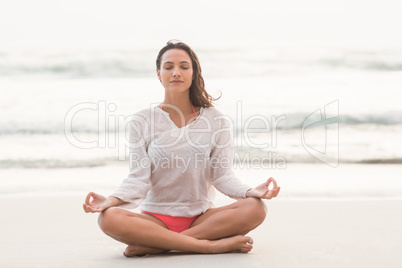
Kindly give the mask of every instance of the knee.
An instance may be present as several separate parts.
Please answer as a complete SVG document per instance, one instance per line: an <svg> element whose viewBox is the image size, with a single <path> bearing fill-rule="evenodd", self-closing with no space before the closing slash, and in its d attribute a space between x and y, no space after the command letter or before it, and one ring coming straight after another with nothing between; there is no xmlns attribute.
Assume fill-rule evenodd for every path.
<svg viewBox="0 0 402 268"><path fill-rule="evenodd" d="M267 213L267 209L265 204L261 199L255 198L246 198L244 201L244 209L245 213L244 218L256 224L257 226L263 222L265 218Z"/></svg>
<svg viewBox="0 0 402 268"><path fill-rule="evenodd" d="M111 230L115 229L116 224L121 213L121 209L114 207L107 209L100 213L99 217L98 218L98 224L103 232L107 234L111 234Z"/></svg>

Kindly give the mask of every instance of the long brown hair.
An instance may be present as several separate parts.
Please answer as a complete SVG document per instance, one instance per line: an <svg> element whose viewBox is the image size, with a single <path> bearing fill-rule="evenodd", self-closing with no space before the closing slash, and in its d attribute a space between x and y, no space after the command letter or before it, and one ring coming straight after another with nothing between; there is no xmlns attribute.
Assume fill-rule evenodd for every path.
<svg viewBox="0 0 402 268"><path fill-rule="evenodd" d="M165 52L171 49L180 49L185 51L189 56L191 58L193 71L193 80L189 90L190 99L191 103L195 106L202 107L213 107L212 101L215 101L221 97L215 98L208 94L205 88L204 78L202 77L201 68L198 58L194 51L186 44L180 41L178 42L168 41L165 47L162 48L159 52L156 61L156 66L158 70L160 70L161 62L162 57Z"/></svg>

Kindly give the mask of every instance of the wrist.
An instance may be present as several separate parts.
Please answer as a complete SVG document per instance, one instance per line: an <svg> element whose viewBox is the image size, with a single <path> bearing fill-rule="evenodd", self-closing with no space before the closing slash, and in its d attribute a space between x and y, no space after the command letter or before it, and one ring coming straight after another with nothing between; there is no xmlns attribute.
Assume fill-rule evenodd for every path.
<svg viewBox="0 0 402 268"><path fill-rule="evenodd" d="M112 196L110 196L107 198L110 202L108 203L110 203L110 207L117 206L119 202L120 199L117 198Z"/></svg>
<svg viewBox="0 0 402 268"><path fill-rule="evenodd" d="M246 194L246 198L251 197L252 197L251 192L253 188L251 188L247 190Z"/></svg>
<svg viewBox="0 0 402 268"><path fill-rule="evenodd" d="M111 203L111 207L118 206L128 203L126 202L121 199L117 197L111 196L110 196L106 199L110 200Z"/></svg>

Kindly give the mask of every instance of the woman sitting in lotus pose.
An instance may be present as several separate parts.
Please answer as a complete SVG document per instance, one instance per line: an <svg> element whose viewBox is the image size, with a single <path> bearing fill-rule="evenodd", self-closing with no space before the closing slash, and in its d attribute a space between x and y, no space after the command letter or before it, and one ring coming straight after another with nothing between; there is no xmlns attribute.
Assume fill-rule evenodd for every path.
<svg viewBox="0 0 402 268"><path fill-rule="evenodd" d="M107 198L91 191L87 196L83 207L86 213L100 212L99 221L100 228L108 235L117 240L128 245L124 253L125 256L156 254L172 250L201 253L248 252L252 249L253 239L245 235L263 222L266 215L265 203L260 199L270 199L277 196L280 190L273 177L253 189L242 183L232 172L233 150L229 120L212 105L213 98L206 92L199 62L195 53L189 46L181 42L169 42L160 51L156 61L157 75L165 90L164 102L157 106L142 110L133 115L130 125L130 173L115 192ZM224 194L237 199L233 204L215 208L213 203L215 188ZM135 208L139 206L141 213L135 213L118 207ZM268 188L273 182L273 189Z"/></svg>

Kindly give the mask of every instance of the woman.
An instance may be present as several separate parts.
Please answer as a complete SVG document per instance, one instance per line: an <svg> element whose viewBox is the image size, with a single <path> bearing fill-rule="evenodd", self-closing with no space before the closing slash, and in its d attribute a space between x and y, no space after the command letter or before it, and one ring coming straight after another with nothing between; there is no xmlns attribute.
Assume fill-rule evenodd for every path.
<svg viewBox="0 0 402 268"><path fill-rule="evenodd" d="M234 176L231 166L233 158L233 150L229 120L213 107L211 96L206 92L198 58L192 49L182 42L169 42L160 51L156 61L157 75L165 90L164 102L156 107L145 109L135 114L130 126L130 172L117 191L107 198L92 192L87 195L83 208L87 213L101 212L99 219L100 228L109 236L128 245L124 253L125 256L156 254L172 250L202 253L249 252L252 248L253 239L245 235L262 223L266 215L265 206L261 199L270 199L277 196L280 190L273 178L254 188L247 186ZM213 207L214 188L231 197L239 199L235 203L221 207ZM131 212L118 207L129 207L134 208L140 205L141 213ZM269 189L269 184L273 182L273 188Z"/></svg>

